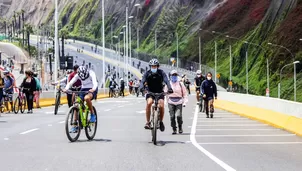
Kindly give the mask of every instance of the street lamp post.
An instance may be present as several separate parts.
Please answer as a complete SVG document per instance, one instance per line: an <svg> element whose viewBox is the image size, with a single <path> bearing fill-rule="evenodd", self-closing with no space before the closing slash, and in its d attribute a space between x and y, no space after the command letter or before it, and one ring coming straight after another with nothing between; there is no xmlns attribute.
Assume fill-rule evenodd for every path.
<svg viewBox="0 0 302 171"><path fill-rule="evenodd" d="M300 63L300 61L293 61L295 62L286 65L281 68L280 73L280 80L278 86L278 98L281 98L281 86L282 72L285 67L292 65L294 65L295 70L294 71L294 87L296 90L296 66L295 68L296 64ZM295 93L294 99L296 102L296 91Z"/></svg>
<svg viewBox="0 0 302 171"><path fill-rule="evenodd" d="M201 70L201 38L199 35L199 70Z"/></svg>
<svg viewBox="0 0 302 171"><path fill-rule="evenodd" d="M130 61L129 62L131 67L132 55L132 33L131 32L132 28L131 30L132 23L130 20L129 25L129 39L130 51L130 55L129 53L130 57ZM132 19L133 17L134 16L130 16L129 19Z"/></svg>
<svg viewBox="0 0 302 171"><path fill-rule="evenodd" d="M177 68L179 68L179 46L178 33L176 33L177 45Z"/></svg>
<svg viewBox="0 0 302 171"><path fill-rule="evenodd" d="M126 60L126 76L127 82L129 82L128 73L128 62L129 64L128 56L129 52L128 54L129 50L129 33L128 29L129 25L128 20L129 20L128 15L128 6L126 6L126 36L125 34L126 38L126 56L125 54Z"/></svg>
<svg viewBox="0 0 302 171"><path fill-rule="evenodd" d="M103 85L104 95L105 93L105 11L104 0L102 2L102 44L103 48L102 46L103 63Z"/></svg>
<svg viewBox="0 0 302 171"><path fill-rule="evenodd" d="M295 61L295 57L291 51L287 48L281 45L274 44L270 43L267 44L269 45L285 49L287 51L290 53L293 59L294 69L294 101L296 101L296 64L301 62L297 61ZM280 85L278 96L280 99L281 93L281 82ZM281 72L280 74L280 82L281 80Z"/></svg>
<svg viewBox="0 0 302 171"><path fill-rule="evenodd" d="M137 51L139 49L139 22L137 21ZM139 9L139 8L141 5L140 4L135 4L134 6L137 7ZM138 17L138 10L137 10L137 17ZM137 20L139 20L137 19Z"/></svg>
<svg viewBox="0 0 302 171"><path fill-rule="evenodd" d="M57 82L58 72L58 0L55 0L55 49L54 47L55 53L55 58L54 56L55 60L54 60L55 62L54 70L55 80L54 78L55 82Z"/></svg>

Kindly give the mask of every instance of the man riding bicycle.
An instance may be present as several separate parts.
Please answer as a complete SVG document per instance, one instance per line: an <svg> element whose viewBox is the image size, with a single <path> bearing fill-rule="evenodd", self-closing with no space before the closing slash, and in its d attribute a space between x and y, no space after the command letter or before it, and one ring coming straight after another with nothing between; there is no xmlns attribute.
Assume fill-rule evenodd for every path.
<svg viewBox="0 0 302 171"><path fill-rule="evenodd" d="M202 70L197 70L196 74L196 78L195 76L194 81L195 79L194 84L196 91L197 104L199 104L200 100L200 88L202 84L202 83L205 79L206 78L202 76L201 71Z"/></svg>
<svg viewBox="0 0 302 171"><path fill-rule="evenodd" d="M140 85L140 89L141 89L145 86L145 82L147 84L147 88L149 92L156 93L162 93L164 88L163 83L163 82L167 85L168 89L168 93L173 93L173 91L169 81L166 74L165 74L163 70L159 69L159 61L156 59L151 59L149 63L150 69L145 73L143 77ZM147 129L151 129L150 117L151 113L151 107L153 103L154 99L154 97L147 93L146 96L147 103L146 108L146 121L147 121L144 128ZM160 97L159 98L159 102L158 102L160 109L160 129L162 132L166 129L163 123L164 113L164 95Z"/></svg>
<svg viewBox="0 0 302 171"><path fill-rule="evenodd" d="M78 80L80 80L82 84L81 90L79 91L84 92L79 95L83 101L84 100L85 100L88 107L89 107L90 113L90 121L88 122L95 123L96 121L96 116L93 109L92 102L93 99L96 99L98 89L98 85L96 76L94 72L95 71L89 70L84 66L80 66L78 69L77 73L67 85L63 91L65 92ZM71 132L75 132L77 131L77 127L72 127L72 128ZM76 116L75 115L75 120L77 120ZM77 125L77 123L74 123L74 125Z"/></svg>

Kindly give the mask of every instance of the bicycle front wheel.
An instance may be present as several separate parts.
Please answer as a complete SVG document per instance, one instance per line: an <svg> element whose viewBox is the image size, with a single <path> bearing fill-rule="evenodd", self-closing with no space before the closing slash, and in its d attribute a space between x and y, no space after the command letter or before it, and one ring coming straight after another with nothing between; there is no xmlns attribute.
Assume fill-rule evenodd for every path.
<svg viewBox="0 0 302 171"><path fill-rule="evenodd" d="M81 131L79 117L79 109L76 107L71 107L68 112L67 115L65 122L65 130L67 137L69 140L69 141L73 142L77 141L80 135ZM74 129L76 130L73 130Z"/></svg>
<svg viewBox="0 0 302 171"><path fill-rule="evenodd" d="M157 145L157 135L158 121L158 111L154 111L153 115L152 126L152 131L151 129L152 133L152 141L154 145Z"/></svg>
<svg viewBox="0 0 302 171"><path fill-rule="evenodd" d="M90 117L88 117L90 113L91 112L87 113L86 120L87 118L87 126L85 128L85 133L88 140L92 140L95 137L97 129L98 118L97 117L97 112L94 106L93 107L94 113L96 117L96 121L97 122L93 123L88 122L90 121Z"/></svg>
<svg viewBox="0 0 302 171"><path fill-rule="evenodd" d="M17 97L14 102L13 110L15 114L19 114L18 113L20 109L20 105L21 107L20 103L20 99L21 98Z"/></svg>
<svg viewBox="0 0 302 171"><path fill-rule="evenodd" d="M60 93L57 93L56 97L55 104L54 114L56 115L57 114L60 103L60 95L61 97Z"/></svg>
<svg viewBox="0 0 302 171"><path fill-rule="evenodd" d="M19 99L21 100L20 103L20 109L21 113L24 113L25 112L26 104L26 100L24 96L23 98Z"/></svg>

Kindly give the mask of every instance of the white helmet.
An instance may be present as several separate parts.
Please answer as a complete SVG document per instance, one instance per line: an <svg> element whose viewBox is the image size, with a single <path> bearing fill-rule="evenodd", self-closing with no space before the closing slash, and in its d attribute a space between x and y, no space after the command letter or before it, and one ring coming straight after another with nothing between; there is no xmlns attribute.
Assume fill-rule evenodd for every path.
<svg viewBox="0 0 302 171"><path fill-rule="evenodd" d="M89 76L89 72L87 68L83 66L81 66L78 68L78 72L77 72L79 77L80 77L81 80L86 80Z"/></svg>
<svg viewBox="0 0 302 171"><path fill-rule="evenodd" d="M197 70L196 73L196 75L201 75L202 71L201 73L201 70Z"/></svg>

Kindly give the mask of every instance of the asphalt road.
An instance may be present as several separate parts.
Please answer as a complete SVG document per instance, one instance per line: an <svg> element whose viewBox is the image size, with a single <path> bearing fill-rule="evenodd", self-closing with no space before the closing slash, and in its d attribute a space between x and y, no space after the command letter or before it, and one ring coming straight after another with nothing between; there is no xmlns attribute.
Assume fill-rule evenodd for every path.
<svg viewBox="0 0 302 171"><path fill-rule="evenodd" d="M223 170L239 170L264 171L268 170L281 171L288 170L295 171L301 170L302 166L301 160L302 154L302 138L296 136L289 133L221 110L217 110L213 119L206 119L204 114L198 113L194 96L189 97L190 103L183 111L184 126L184 134L172 135L167 107L165 111L165 119L166 131L158 134L159 146L154 146L151 142L151 134L149 130L144 130L145 118L144 109L146 100L131 96L125 98L111 99L102 99L94 103L98 113L99 120L97 134L94 141L87 141L83 131L78 142L70 143L65 134L64 121L67 110L66 106L59 107L59 115L53 115L53 107L34 110L34 114L3 114L0 118L0 166L2 171L60 171L97 170L128 171L158 170L162 171L179 170L197 171L204 170L218 171Z"/></svg>

